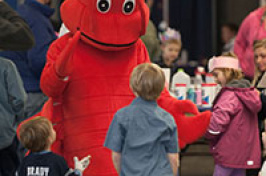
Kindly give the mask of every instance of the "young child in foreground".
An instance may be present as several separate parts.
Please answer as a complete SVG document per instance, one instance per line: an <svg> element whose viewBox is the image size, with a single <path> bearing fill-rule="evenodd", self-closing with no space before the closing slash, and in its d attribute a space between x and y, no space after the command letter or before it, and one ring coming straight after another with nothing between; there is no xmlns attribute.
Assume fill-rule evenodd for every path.
<svg viewBox="0 0 266 176"><path fill-rule="evenodd" d="M232 54L225 54L225 56L213 57L209 62L209 71L213 73L216 82L221 85L222 88L213 103L213 111L209 127L206 134L206 138L210 140L210 149L215 161L215 167L213 176L245 176L245 169L258 168L260 167L260 155L261 157L258 124L258 119L257 115L261 108L261 103L258 92L253 88L251 88L250 82L244 78L239 66L239 60Z"/></svg>
<svg viewBox="0 0 266 176"><path fill-rule="evenodd" d="M24 158L18 172L18 176L82 176L83 171L88 167L90 160L90 156L85 157L79 161L77 157L74 157L75 169L73 170L69 168L64 158L51 152L50 148L52 144L56 138L56 134L50 121L44 117L37 117L33 119L26 122L21 125L19 133L19 137L21 142L24 147L30 151L30 154Z"/></svg>
<svg viewBox="0 0 266 176"><path fill-rule="evenodd" d="M130 80L130 86L136 97L130 105L119 110L115 115L109 129L104 146L112 150L112 157L114 165L119 175L124 176L172 176L176 176L179 164L179 154L177 132L177 127L173 118L170 114L158 106L156 101L163 89L165 84L165 79L164 74L160 68L156 65L147 63L137 66L133 71Z"/></svg>

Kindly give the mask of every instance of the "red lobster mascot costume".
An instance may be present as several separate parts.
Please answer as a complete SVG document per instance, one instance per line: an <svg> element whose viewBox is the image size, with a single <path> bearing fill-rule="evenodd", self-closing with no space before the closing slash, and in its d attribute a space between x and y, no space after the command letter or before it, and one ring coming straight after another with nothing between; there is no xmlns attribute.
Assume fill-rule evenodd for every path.
<svg viewBox="0 0 266 176"><path fill-rule="evenodd" d="M106 134L115 112L119 109L131 103L134 98L134 96L129 86L129 80L131 72L138 64L149 62L149 57L145 47L140 38L145 32L149 17L149 11L144 0L66 0L61 7L61 13L63 21L70 32L57 40L51 46L47 55L47 62L42 74L41 81L41 87L43 91L50 99L44 107L41 115L47 116L52 121L57 132L57 140L53 147L54 151L64 156L70 166L73 166L73 157L77 156L80 158L90 154L92 157L90 166L84 173L85 176L108 176L117 175L112 163L111 152L103 146ZM199 114L195 105L188 101L179 101L169 95L169 92L165 89L158 101L159 105L174 116L178 127L179 141L180 147L184 147L187 143L191 143L203 135L209 123L210 117L210 112ZM191 117L186 117L184 113L191 113L196 116Z"/></svg>

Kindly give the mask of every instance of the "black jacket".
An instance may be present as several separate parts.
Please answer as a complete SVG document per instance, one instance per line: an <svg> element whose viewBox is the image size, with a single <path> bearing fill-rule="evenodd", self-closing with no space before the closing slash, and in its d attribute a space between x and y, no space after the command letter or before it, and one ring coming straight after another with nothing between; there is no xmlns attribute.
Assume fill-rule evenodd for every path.
<svg viewBox="0 0 266 176"><path fill-rule="evenodd" d="M266 89L264 88L257 88L261 93L260 96L262 105L262 109L261 110L258 114L259 122L259 127L261 131L264 131L264 127L263 120L265 120L266 118ZM255 87L257 87L257 86L261 79L264 74L264 72L258 79L255 84Z"/></svg>
<svg viewBox="0 0 266 176"><path fill-rule="evenodd" d="M10 7L4 2L0 2L0 50L17 50L15 51L23 50L27 50L34 46L34 38L32 33L29 27L23 19Z"/></svg>

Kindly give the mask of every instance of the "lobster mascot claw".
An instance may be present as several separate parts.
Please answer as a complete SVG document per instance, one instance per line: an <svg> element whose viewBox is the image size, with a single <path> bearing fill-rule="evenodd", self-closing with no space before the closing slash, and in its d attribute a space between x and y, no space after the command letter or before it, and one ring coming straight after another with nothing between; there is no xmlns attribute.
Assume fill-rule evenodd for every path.
<svg viewBox="0 0 266 176"><path fill-rule="evenodd" d="M64 156L70 166L73 167L73 157L77 156L80 158L90 154L92 157L90 166L84 173L85 176L106 176L117 175L112 163L111 152L103 146L106 134L115 112L130 103L135 98L129 86L129 80L131 72L138 64L150 62L146 48L139 38L145 33L149 18L149 11L144 0L66 0L61 7L61 14L64 24L71 31L58 39L50 46L47 56L47 62L41 76L41 87L44 93L50 98L43 108L41 115L45 116L51 120L57 133L57 139L53 146L52 150ZM199 113L196 106L190 101L180 101L170 96L168 91L165 89L158 100L158 104L167 111L173 115L178 126L179 144L181 148L187 144L195 141L204 134L208 126L210 119L210 112ZM194 117L186 117L184 113L193 113Z"/></svg>

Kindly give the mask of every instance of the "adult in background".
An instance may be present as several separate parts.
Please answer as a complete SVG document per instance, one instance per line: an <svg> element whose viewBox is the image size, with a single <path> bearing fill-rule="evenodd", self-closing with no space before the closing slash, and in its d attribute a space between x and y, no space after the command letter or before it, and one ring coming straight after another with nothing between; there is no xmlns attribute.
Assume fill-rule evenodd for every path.
<svg viewBox="0 0 266 176"><path fill-rule="evenodd" d="M227 24L223 24L221 30L221 38L224 45L222 51L224 53L229 52L233 52L235 39L238 29L237 25L236 25L232 23L225 23Z"/></svg>
<svg viewBox="0 0 266 176"><path fill-rule="evenodd" d="M257 40L255 41L253 46L254 50L255 71L255 74L253 83L254 87L256 87L260 93L260 97L262 104L262 108L258 114L259 121L260 137L262 132L266 130L265 129L263 121L265 120L266 114L266 85L265 87L266 80L263 79L263 75L265 74L266 68L266 39L260 39L262 40ZM258 174L258 170L248 170L247 176L251 176L256 175Z"/></svg>
<svg viewBox="0 0 266 176"><path fill-rule="evenodd" d="M234 51L237 56L238 56L240 63L240 65L246 77L247 77L251 80L253 79L254 75L254 61L253 42L258 39L265 38L266 38L266 6L264 6L257 9L252 12L245 18L240 27L235 41L234 47Z"/></svg>
<svg viewBox="0 0 266 176"><path fill-rule="evenodd" d="M260 98L261 96L262 104L265 105L266 105L266 80L264 80L262 79L264 74L265 74L266 68L266 38L261 40L256 40L254 43L254 52L255 70L255 74L253 84L259 91L261 94ZM260 124L260 129L261 131L264 130L262 120L264 120L266 116L266 108L263 107L266 107L266 106L262 106L262 108L259 114Z"/></svg>
<svg viewBox="0 0 266 176"><path fill-rule="evenodd" d="M158 35L157 30L154 24L151 19L150 19L147 27L145 35L142 36L141 39L144 43L148 51L150 58L151 61L153 62L157 61L155 59L159 57L161 49L160 48L160 42L158 38ZM151 12L154 2L154 0L146 0L146 3L150 10L150 12Z"/></svg>
<svg viewBox="0 0 266 176"><path fill-rule="evenodd" d="M23 84L16 67L12 61L5 59L0 57L0 82L1 80L0 89L0 93L1 91L0 98L0 176L14 176L16 170L19 166L20 162L19 161L19 157L17 151L18 142L16 136L16 127L18 122L23 116L24 109L26 101L26 93L23 87Z"/></svg>
<svg viewBox="0 0 266 176"><path fill-rule="evenodd" d="M157 37L157 30L154 24L150 19L146 30L145 36L144 34L141 38L141 39L144 43L148 51L150 58L152 62L156 62L156 58L158 58L160 54L161 49L160 48L160 43Z"/></svg>
<svg viewBox="0 0 266 176"><path fill-rule="evenodd" d="M25 113L25 119L39 112L47 98L42 92L40 88L40 79L41 73L45 64L47 51L50 45L56 38L55 32L49 19L49 17L53 14L54 10L49 7L50 0L26 0L24 4L18 7L18 12L26 21L29 25L33 33L36 43L33 48L27 51L21 52L13 51L15 52L9 51L0 53L0 55L10 59L15 63L23 80L24 86L28 96Z"/></svg>
<svg viewBox="0 0 266 176"><path fill-rule="evenodd" d="M22 82L16 67L12 62L3 58L0 58L0 78L1 82L0 87L1 91L0 100L0 110L1 114L0 119L0 173L1 176L14 176L17 168L19 164L19 159L17 153L17 149L16 128L16 124L19 119L23 116L24 107L26 100L26 94L24 90ZM25 21L6 3L2 0L0 0L0 50L17 50L21 51L31 49L34 45L34 37L29 27Z"/></svg>
<svg viewBox="0 0 266 176"><path fill-rule="evenodd" d="M2 0L0 0L0 50L26 50L32 48L34 44L34 38L32 33L29 27L23 19L6 3Z"/></svg>

